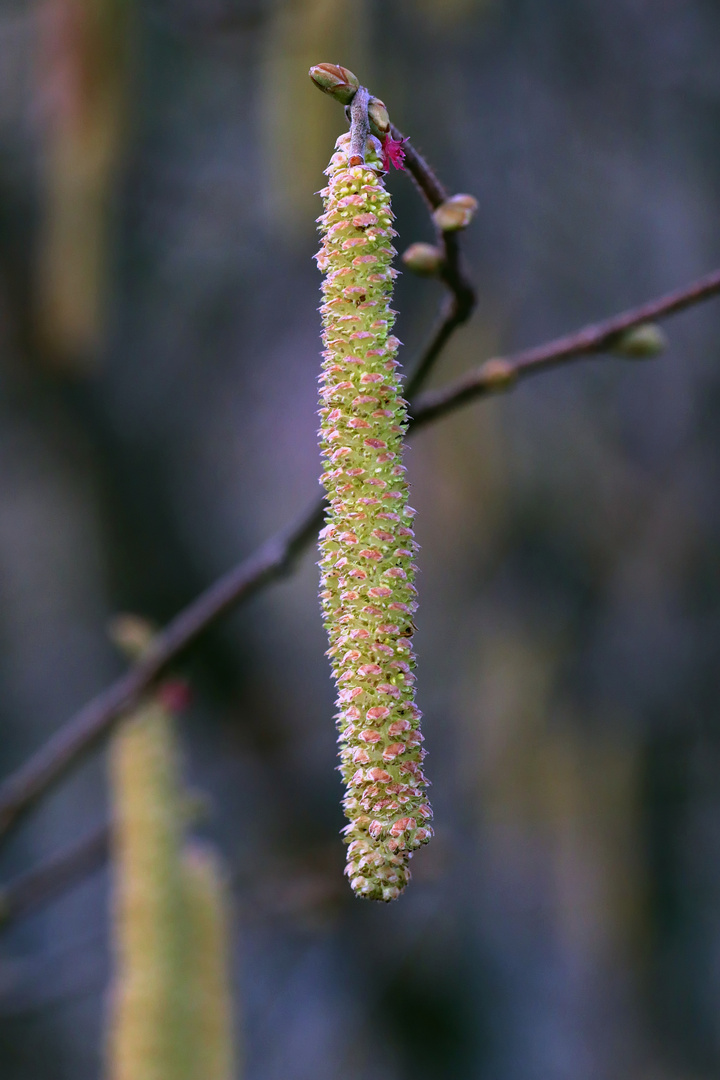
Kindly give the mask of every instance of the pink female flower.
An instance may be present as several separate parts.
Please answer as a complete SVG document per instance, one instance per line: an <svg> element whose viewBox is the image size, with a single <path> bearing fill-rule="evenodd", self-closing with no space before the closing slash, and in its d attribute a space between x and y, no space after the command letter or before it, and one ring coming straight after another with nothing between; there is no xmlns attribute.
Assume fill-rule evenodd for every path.
<svg viewBox="0 0 720 1080"><path fill-rule="evenodd" d="M407 139L398 140L387 134L384 138L382 143L383 167L385 171L389 170L391 164L398 170L404 169L405 151L403 147Z"/></svg>

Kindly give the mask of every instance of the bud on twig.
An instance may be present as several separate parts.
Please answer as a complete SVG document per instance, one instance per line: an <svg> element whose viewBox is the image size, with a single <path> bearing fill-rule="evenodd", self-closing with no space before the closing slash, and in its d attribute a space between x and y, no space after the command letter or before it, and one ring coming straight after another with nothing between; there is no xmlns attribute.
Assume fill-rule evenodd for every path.
<svg viewBox="0 0 720 1080"><path fill-rule="evenodd" d="M666 335L658 325L653 323L642 323L622 333L613 346L613 352L631 359L650 359L656 357L666 349L667 345Z"/></svg>
<svg viewBox="0 0 720 1080"><path fill-rule="evenodd" d="M455 231L465 228L470 223L478 208L478 202L474 197L468 194L457 194L442 203L433 213L433 219L437 227L444 232Z"/></svg>
<svg viewBox="0 0 720 1080"><path fill-rule="evenodd" d="M360 85L356 76L348 69L336 64L323 63L310 68L309 73L311 79L318 88L333 97L343 105L349 105Z"/></svg>
<svg viewBox="0 0 720 1080"><path fill-rule="evenodd" d="M108 634L111 640L130 660L137 661L144 655L151 646L152 640L158 629L148 620L140 616L130 613L122 613L114 616L108 624Z"/></svg>
<svg viewBox="0 0 720 1080"><path fill-rule="evenodd" d="M487 361L482 365L481 370L485 387L491 392L500 392L512 386L518 380L518 370L512 363L501 358L495 358Z"/></svg>
<svg viewBox="0 0 720 1080"><path fill-rule="evenodd" d="M389 132L390 128L390 118L385 104L379 99L375 97L371 97L368 106L368 114L371 130L374 135L381 138Z"/></svg>
<svg viewBox="0 0 720 1080"><path fill-rule="evenodd" d="M146 658L152 651L154 639L157 633L157 627L150 621L141 616L131 613L123 613L113 616L108 625L108 634L111 640L130 661L137 662ZM169 713L178 713L187 708L192 699L191 689L184 678L167 678L157 685L154 697Z"/></svg>
<svg viewBox="0 0 720 1080"><path fill-rule="evenodd" d="M422 276L433 276L438 273L444 261L443 252L437 246L423 242L416 242L408 247L402 256L402 261L410 271Z"/></svg>

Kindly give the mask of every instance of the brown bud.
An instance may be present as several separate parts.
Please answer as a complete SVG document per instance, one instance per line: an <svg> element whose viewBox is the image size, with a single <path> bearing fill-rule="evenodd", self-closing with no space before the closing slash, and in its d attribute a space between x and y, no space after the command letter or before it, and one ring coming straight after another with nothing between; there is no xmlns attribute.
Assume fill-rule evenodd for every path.
<svg viewBox="0 0 720 1080"><path fill-rule="evenodd" d="M663 352L667 346L667 337L657 324L651 323L644 323L631 328L620 335L613 346L613 351L628 358L635 359L651 359Z"/></svg>
<svg viewBox="0 0 720 1080"><path fill-rule="evenodd" d="M443 253L439 248L431 244L422 242L416 242L409 246L402 255L402 260L408 269L419 275L432 276L437 274L443 264Z"/></svg>
<svg viewBox="0 0 720 1080"><path fill-rule="evenodd" d="M466 194L457 194L444 202L434 211L433 218L440 231L455 231L467 227L477 211L478 205L477 201L473 196Z"/></svg>
<svg viewBox="0 0 720 1080"><path fill-rule="evenodd" d="M312 67L309 71L310 78L319 89L332 96L345 106L351 102L359 86L359 80L350 70L339 65L324 63Z"/></svg>
<svg viewBox="0 0 720 1080"><path fill-rule="evenodd" d="M372 133L377 137L381 137L389 132L390 126L389 114L385 105L381 100L375 97L371 97L368 106L368 116Z"/></svg>
<svg viewBox="0 0 720 1080"><path fill-rule="evenodd" d="M517 381L518 373L511 363L501 358L487 360L481 367L483 381L488 390L492 392L505 390Z"/></svg>
<svg viewBox="0 0 720 1080"><path fill-rule="evenodd" d="M153 638L157 632L157 628L149 621L139 616L124 612L113 617L108 624L108 634L112 642L128 657L133 660L138 660L150 648Z"/></svg>

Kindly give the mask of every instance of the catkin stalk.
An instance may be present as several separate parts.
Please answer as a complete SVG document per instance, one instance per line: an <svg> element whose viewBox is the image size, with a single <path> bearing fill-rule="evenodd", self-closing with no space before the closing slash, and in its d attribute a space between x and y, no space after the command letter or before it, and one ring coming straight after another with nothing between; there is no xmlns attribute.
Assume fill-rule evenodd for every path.
<svg viewBox="0 0 720 1080"><path fill-rule="evenodd" d="M426 799L420 713L414 702L413 614L416 608L413 555L416 550L401 448L408 417L397 372L397 339L390 334L395 316L389 305L394 277L390 197L385 187L378 139L368 138L364 165L349 165L350 135L341 136L327 171L329 185L323 192L325 211L319 220L323 239L317 261L324 274L322 314L325 352L321 382L321 447L325 469L322 478L330 503L326 527L321 532L321 601L329 637L333 674L336 681L341 770L347 788L343 806L350 822L344 830L348 851L346 872L357 896L387 901L397 898L410 878L408 862L416 848L430 839L432 814Z"/></svg>

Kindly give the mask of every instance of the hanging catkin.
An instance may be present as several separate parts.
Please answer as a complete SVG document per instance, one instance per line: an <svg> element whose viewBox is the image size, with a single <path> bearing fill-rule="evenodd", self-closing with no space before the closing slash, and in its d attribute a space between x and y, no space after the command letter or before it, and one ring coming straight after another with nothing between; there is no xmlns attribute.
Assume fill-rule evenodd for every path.
<svg viewBox="0 0 720 1080"><path fill-rule="evenodd" d="M317 262L324 274L322 314L325 352L321 382L321 447L325 468L322 478L331 506L321 536L321 597L336 684L341 768L347 789L343 805L349 822L344 831L348 848L347 874L357 896L386 901L396 899L408 882L411 853L431 837L419 724L421 714L414 702L414 657L411 644L415 599L413 555L416 549L401 449L408 418L397 372L397 339L390 334L395 314L389 306L394 277L390 197L384 185L380 142L370 135L362 164L350 164L351 136L339 138L327 172L330 184L322 193L326 210L319 220L323 239Z"/></svg>
<svg viewBox="0 0 720 1080"><path fill-rule="evenodd" d="M179 770L171 711L157 698L142 705L114 734L110 754L113 813L113 933L116 970L109 1030L107 1080L192 1080L191 1007L187 957L187 917L181 853L184 818Z"/></svg>
<svg viewBox="0 0 720 1080"><path fill-rule="evenodd" d="M210 848L194 843L186 846L183 856L183 878L187 905L188 967L190 985L193 1070L193 1080L231 1080L238 1075L233 1049L232 988L231 983L229 929L229 896L220 861Z"/></svg>

